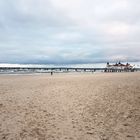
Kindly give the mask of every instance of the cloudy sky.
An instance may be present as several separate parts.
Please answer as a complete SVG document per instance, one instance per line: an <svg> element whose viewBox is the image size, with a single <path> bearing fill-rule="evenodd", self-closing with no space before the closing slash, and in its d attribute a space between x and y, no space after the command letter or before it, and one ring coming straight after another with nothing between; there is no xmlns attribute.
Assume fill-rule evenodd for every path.
<svg viewBox="0 0 140 140"><path fill-rule="evenodd" d="M0 0L0 63L62 63L90 63L112 61L140 61L140 0Z"/></svg>

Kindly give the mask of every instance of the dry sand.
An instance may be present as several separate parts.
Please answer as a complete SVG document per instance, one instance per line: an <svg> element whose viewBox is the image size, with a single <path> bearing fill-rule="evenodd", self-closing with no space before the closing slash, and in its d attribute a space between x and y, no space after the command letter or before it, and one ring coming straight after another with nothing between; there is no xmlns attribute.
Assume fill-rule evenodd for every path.
<svg viewBox="0 0 140 140"><path fill-rule="evenodd" d="M112 73L90 74L69 74L71 75L63 74L58 74L51 76L46 74L38 75L14 75L0 76L0 140L140 140L140 73Z"/></svg>

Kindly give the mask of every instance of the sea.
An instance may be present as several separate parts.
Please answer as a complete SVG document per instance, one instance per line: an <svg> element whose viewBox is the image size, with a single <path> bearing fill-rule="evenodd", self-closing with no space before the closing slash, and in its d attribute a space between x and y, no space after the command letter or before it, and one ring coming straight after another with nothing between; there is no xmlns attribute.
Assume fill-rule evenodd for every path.
<svg viewBox="0 0 140 140"><path fill-rule="evenodd" d="M62 69L61 71L57 69L54 69L53 72L58 73L74 72L76 71L70 70L69 71L63 70L63 68L104 68L106 67L106 63L94 63L78 64L16 64L4 63L0 63L0 74L28 74L45 73L50 73L52 70L50 68L58 68L62 68ZM140 68L140 62L131 62L130 64L135 68ZM49 68L49 69L48 70L42 69L45 68ZM123 64L126 64L126 62L123 62ZM111 63L109 64L113 64L115 63ZM23 67L25 69L22 69ZM91 71L86 71L89 72ZM100 72L102 71L97 71ZM21 69L19 69L20 67Z"/></svg>

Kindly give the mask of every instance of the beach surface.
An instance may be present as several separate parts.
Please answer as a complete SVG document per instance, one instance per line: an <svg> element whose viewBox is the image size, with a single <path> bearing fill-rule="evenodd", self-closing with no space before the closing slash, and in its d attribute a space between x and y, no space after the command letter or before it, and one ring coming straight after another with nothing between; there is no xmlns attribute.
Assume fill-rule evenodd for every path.
<svg viewBox="0 0 140 140"><path fill-rule="evenodd" d="M55 74L52 76L48 74L30 75L0 75L0 140L140 140L140 72L135 72L133 73L109 73L87 74Z"/></svg>

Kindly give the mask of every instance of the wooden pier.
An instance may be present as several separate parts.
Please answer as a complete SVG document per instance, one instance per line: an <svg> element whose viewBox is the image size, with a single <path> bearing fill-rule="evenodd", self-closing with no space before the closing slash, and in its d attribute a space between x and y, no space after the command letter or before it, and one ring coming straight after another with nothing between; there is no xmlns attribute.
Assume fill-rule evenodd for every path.
<svg viewBox="0 0 140 140"><path fill-rule="evenodd" d="M31 67L0 67L0 73L4 72L13 71L13 73L16 72L14 73L19 72L23 72L21 71L26 72L26 71L30 72L45 73L45 72L47 73L52 71L55 72L99 72L97 71L106 72L131 72L140 71L140 68L126 69L120 69L116 68L118 69L108 68L80 68L64 67L54 67L50 68L49 66L49 68L45 67L33 67L35 68Z"/></svg>

